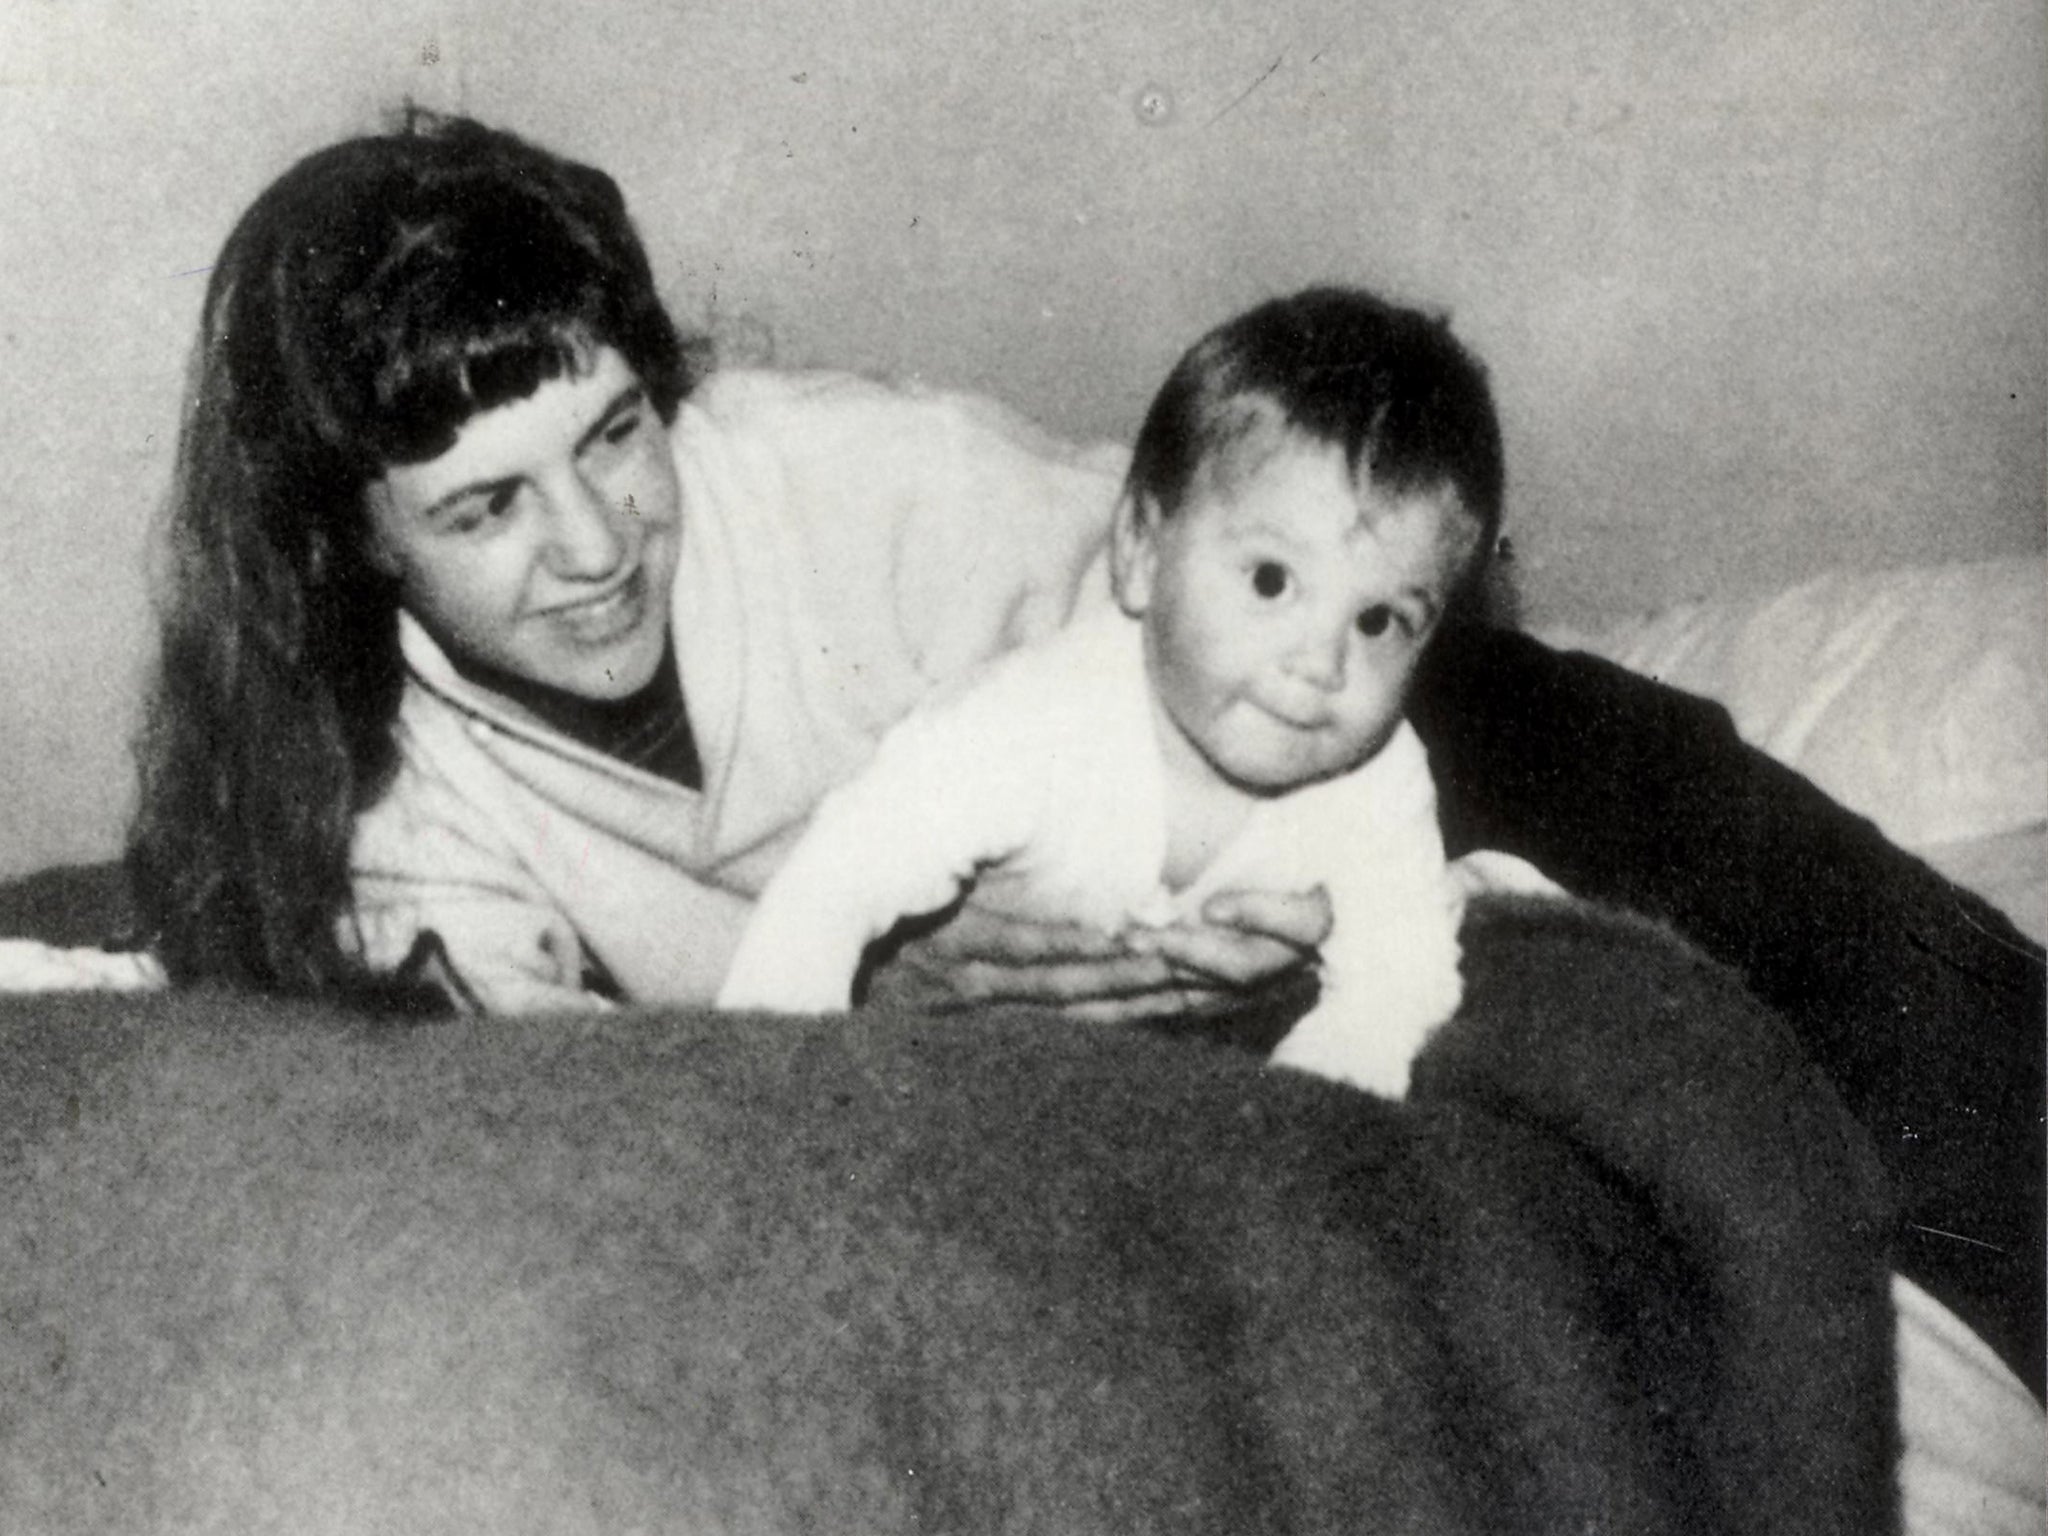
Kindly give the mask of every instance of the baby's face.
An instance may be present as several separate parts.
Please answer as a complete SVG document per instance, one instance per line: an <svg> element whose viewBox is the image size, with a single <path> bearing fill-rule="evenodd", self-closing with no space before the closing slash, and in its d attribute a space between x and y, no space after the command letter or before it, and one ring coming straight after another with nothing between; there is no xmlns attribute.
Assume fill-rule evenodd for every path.
<svg viewBox="0 0 2048 1536"><path fill-rule="evenodd" d="M1242 443L1202 477L1173 517L1140 519L1120 573L1120 596L1145 622L1147 663L1170 763L1206 770L1243 789L1270 794L1345 772L1370 757L1397 728L1415 668L1478 541L1478 527L1450 493L1388 497L1352 479L1341 450L1287 434L1262 446Z"/></svg>

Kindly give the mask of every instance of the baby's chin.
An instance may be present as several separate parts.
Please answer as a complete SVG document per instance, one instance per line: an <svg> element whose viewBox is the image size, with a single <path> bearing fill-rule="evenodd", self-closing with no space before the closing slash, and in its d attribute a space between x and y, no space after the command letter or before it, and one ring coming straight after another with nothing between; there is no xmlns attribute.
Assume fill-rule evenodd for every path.
<svg viewBox="0 0 2048 1536"><path fill-rule="evenodd" d="M1237 754L1226 760L1210 757L1210 766L1235 789L1260 798L1272 799L1341 777L1368 762L1377 750L1377 744L1370 748L1351 752L1278 755Z"/></svg>

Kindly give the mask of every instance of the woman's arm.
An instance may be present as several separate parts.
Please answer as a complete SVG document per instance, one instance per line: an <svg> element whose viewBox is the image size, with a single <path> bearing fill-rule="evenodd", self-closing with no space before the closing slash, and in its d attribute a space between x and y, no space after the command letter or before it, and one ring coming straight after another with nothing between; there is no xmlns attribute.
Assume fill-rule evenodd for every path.
<svg viewBox="0 0 2048 1536"><path fill-rule="evenodd" d="M402 770L394 792L358 819L351 858L353 902L350 930L362 961L376 974L399 975L431 956L428 978L460 1010L496 1013L588 1010L608 1006L594 986L601 977L572 925L477 808L433 775Z"/></svg>
<svg viewBox="0 0 2048 1536"><path fill-rule="evenodd" d="M1223 891L1204 902L1200 922L1141 929L1121 938L1081 925L1037 922L965 905L930 930L903 941L874 973L869 996L896 1006L928 1008L1013 1003L1059 1007L1075 1018L1093 1022L1185 1021L1241 1006L1248 998L1305 977L1331 927L1329 898L1319 889L1299 892Z"/></svg>

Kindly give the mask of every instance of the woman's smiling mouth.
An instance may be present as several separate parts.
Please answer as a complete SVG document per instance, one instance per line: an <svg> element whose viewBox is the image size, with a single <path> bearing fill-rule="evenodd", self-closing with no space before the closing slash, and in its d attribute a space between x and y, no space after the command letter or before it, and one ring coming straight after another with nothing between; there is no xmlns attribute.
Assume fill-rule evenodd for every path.
<svg viewBox="0 0 2048 1536"><path fill-rule="evenodd" d="M635 631L639 627L646 610L646 572L642 566L603 595L543 610L542 617L550 624L564 630L572 641L583 646L600 646L612 643Z"/></svg>

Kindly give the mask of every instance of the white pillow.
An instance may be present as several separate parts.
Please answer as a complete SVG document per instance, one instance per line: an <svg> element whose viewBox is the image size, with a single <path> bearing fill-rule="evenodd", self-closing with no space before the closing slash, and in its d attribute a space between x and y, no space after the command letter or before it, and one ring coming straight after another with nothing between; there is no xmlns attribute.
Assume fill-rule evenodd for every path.
<svg viewBox="0 0 2048 1536"><path fill-rule="evenodd" d="M2048 823L2048 560L2015 558L1882 572L1834 572L1777 593L1748 598L1690 602L1595 633L1558 638L1725 705L1743 736L1877 823L1893 840L1916 850L2015 832Z"/></svg>

